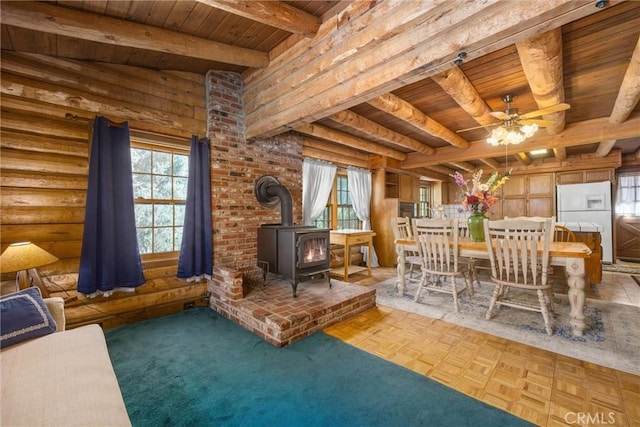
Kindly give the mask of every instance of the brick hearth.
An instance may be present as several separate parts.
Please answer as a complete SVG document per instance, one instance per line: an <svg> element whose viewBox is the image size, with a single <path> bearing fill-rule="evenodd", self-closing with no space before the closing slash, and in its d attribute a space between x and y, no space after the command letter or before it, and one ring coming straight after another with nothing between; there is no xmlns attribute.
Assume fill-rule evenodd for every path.
<svg viewBox="0 0 640 427"><path fill-rule="evenodd" d="M215 268L213 277L209 284L210 300L211 308L259 336L275 346L282 347L375 306L375 289L351 283L347 283L332 279L330 288L325 278L299 283L297 299L292 297L292 289L289 281L269 276L264 286L243 290L242 273L233 269Z"/></svg>

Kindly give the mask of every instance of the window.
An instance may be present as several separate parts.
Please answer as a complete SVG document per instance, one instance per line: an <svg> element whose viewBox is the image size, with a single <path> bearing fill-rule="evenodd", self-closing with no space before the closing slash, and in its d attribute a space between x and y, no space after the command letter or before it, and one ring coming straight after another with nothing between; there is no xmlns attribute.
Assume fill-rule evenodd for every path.
<svg viewBox="0 0 640 427"><path fill-rule="evenodd" d="M328 204L324 209L321 215L315 220L314 225L319 228L326 228L331 229L331 204Z"/></svg>
<svg viewBox="0 0 640 427"><path fill-rule="evenodd" d="M351 196L348 189L348 180L347 176L342 176L338 175L336 180L337 208L337 229L361 229L360 222L353 208L352 203Z"/></svg>
<svg viewBox="0 0 640 427"><path fill-rule="evenodd" d="M361 222L358 218L353 208L350 194L348 188L348 179L346 175L337 175L328 203L320 217L314 223L317 227L333 229L361 229Z"/></svg>
<svg viewBox="0 0 640 427"><path fill-rule="evenodd" d="M640 174L631 174L627 175L620 175L618 178L618 184L617 201L615 209L616 214L619 215L640 216Z"/></svg>
<svg viewBox="0 0 640 427"><path fill-rule="evenodd" d="M425 183L421 183L419 191L418 217L431 218L432 192L432 185Z"/></svg>
<svg viewBox="0 0 640 427"><path fill-rule="evenodd" d="M138 244L141 254L153 254L179 251L181 246L188 178L188 164L189 154L187 149L161 147L132 143L131 151L135 209Z"/></svg>

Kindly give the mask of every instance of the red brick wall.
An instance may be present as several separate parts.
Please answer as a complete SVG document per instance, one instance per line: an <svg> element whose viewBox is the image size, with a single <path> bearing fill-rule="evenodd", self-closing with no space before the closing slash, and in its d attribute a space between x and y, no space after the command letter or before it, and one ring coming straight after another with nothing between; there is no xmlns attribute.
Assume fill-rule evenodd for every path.
<svg viewBox="0 0 640 427"><path fill-rule="evenodd" d="M213 255L214 267L226 267L237 269L255 266L257 257L257 228L264 223L280 223L280 206L273 208L265 208L258 203L253 192L255 182L261 175L274 175L292 194L294 211L293 218L295 223L302 223L301 205L302 201L302 144L296 135L284 134L271 138L246 141L244 134L244 113L242 107L242 78L238 73L210 71L207 75L208 135L211 141L211 164L212 206L214 241Z"/></svg>

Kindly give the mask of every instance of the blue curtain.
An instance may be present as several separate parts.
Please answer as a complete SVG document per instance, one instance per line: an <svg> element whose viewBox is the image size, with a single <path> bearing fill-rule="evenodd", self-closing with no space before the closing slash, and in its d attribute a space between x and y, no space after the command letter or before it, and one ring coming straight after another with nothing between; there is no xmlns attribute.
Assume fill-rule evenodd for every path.
<svg viewBox="0 0 640 427"><path fill-rule="evenodd" d="M190 280L198 280L205 277L210 279L213 265L212 254L213 248L212 235L211 193L209 140L205 137L199 142L198 137L194 135L191 142L191 148L189 160L189 172L184 224L181 248L178 265L178 277Z"/></svg>
<svg viewBox="0 0 640 427"><path fill-rule="evenodd" d="M78 291L86 295L109 294L116 290L130 290L145 282L138 246L135 221L129 129L128 123L112 124L105 117L95 117L92 142L90 149L89 175L82 247L78 281Z"/></svg>

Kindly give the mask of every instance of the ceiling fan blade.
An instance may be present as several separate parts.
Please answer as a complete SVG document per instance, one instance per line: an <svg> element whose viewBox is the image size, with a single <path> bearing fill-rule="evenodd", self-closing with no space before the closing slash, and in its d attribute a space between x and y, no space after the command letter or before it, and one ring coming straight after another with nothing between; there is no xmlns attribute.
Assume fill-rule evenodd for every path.
<svg viewBox="0 0 640 427"><path fill-rule="evenodd" d="M523 125L532 124L536 124L541 127L546 127L554 125L556 122L552 120L531 119L521 119L523 120L519 120L519 123Z"/></svg>
<svg viewBox="0 0 640 427"><path fill-rule="evenodd" d="M489 112L490 115L500 120L508 120L512 117L510 116L504 112L498 111L494 112Z"/></svg>
<svg viewBox="0 0 640 427"><path fill-rule="evenodd" d="M494 124L484 125L468 128L456 131L456 133L464 132L474 130L496 126L500 125L502 123L496 123Z"/></svg>
<svg viewBox="0 0 640 427"><path fill-rule="evenodd" d="M570 108L570 105L565 103L561 103L556 105L545 108L535 111L523 114L522 113L519 117L523 119L527 119L557 112L566 110Z"/></svg>

